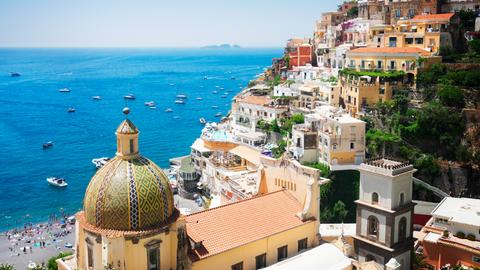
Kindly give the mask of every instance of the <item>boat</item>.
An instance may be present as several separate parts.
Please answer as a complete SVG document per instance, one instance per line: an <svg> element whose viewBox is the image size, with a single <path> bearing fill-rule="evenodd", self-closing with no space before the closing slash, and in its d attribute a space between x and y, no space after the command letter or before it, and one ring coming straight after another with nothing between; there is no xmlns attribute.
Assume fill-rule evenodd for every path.
<svg viewBox="0 0 480 270"><path fill-rule="evenodd" d="M226 98L227 96L226 95L222 95L221 98Z"/></svg>
<svg viewBox="0 0 480 270"><path fill-rule="evenodd" d="M145 105L149 107L154 107L155 106L155 102L153 101L147 101L149 102L145 102Z"/></svg>
<svg viewBox="0 0 480 270"><path fill-rule="evenodd" d="M71 107L72 108L68 108L67 112L70 113L72 113L76 111L75 108Z"/></svg>
<svg viewBox="0 0 480 270"><path fill-rule="evenodd" d="M61 187L66 187L68 185L64 178L50 177L49 176L46 180L49 184L54 186Z"/></svg>
<svg viewBox="0 0 480 270"><path fill-rule="evenodd" d="M20 73L16 72L10 72L10 77L19 77L22 75Z"/></svg>
<svg viewBox="0 0 480 270"><path fill-rule="evenodd" d="M233 80L236 80L236 77L233 76L229 79Z"/></svg>
<svg viewBox="0 0 480 270"><path fill-rule="evenodd" d="M155 106L149 106L150 109L157 109L157 107Z"/></svg>
<svg viewBox="0 0 480 270"><path fill-rule="evenodd" d="M220 108L218 106L214 105L210 107L214 109Z"/></svg>
<svg viewBox="0 0 480 270"><path fill-rule="evenodd" d="M110 159L111 158L105 157L100 157L102 158L98 158L92 159L92 163L94 164L97 169L99 169L105 165Z"/></svg>
<svg viewBox="0 0 480 270"><path fill-rule="evenodd" d="M206 76L205 75L203 79L205 80L208 80L208 77Z"/></svg>
<svg viewBox="0 0 480 270"><path fill-rule="evenodd" d="M53 145L53 141L49 141L45 143L43 143L42 147L43 149L47 149L53 147L54 143Z"/></svg>
<svg viewBox="0 0 480 270"><path fill-rule="evenodd" d="M92 99L95 100L101 100L101 96L93 96Z"/></svg>
<svg viewBox="0 0 480 270"><path fill-rule="evenodd" d="M221 117L222 115L221 111L220 113L219 111L216 115L215 113L215 117Z"/></svg>
<svg viewBox="0 0 480 270"><path fill-rule="evenodd" d="M218 94L218 91L212 91L213 94Z"/></svg>
<svg viewBox="0 0 480 270"><path fill-rule="evenodd" d="M170 108L168 108L164 111L168 113L170 113L174 111Z"/></svg>
<svg viewBox="0 0 480 270"><path fill-rule="evenodd" d="M180 116L175 116L172 118L176 119L180 119Z"/></svg>
<svg viewBox="0 0 480 270"><path fill-rule="evenodd" d="M180 99L187 99L187 96L183 94L180 94L175 96L177 97L175 98Z"/></svg>
<svg viewBox="0 0 480 270"><path fill-rule="evenodd" d="M224 90L224 88L222 87L220 87L219 90Z"/></svg>
<svg viewBox="0 0 480 270"><path fill-rule="evenodd" d="M203 118L203 117L199 119L199 121L201 124L205 124L208 122L204 119L206 118Z"/></svg>
<svg viewBox="0 0 480 270"><path fill-rule="evenodd" d="M199 97L198 97L195 99L200 101L204 99L200 97Z"/></svg>
<svg viewBox="0 0 480 270"><path fill-rule="evenodd" d="M127 94L129 95L125 95L124 98L124 99L131 100L135 100L136 99L134 95L132 94Z"/></svg>
<svg viewBox="0 0 480 270"><path fill-rule="evenodd" d="M57 91L64 93L67 93L71 91L69 88L62 88Z"/></svg>
<svg viewBox="0 0 480 270"><path fill-rule="evenodd" d="M179 100L175 100L175 104L186 104L184 100L178 99Z"/></svg>
<svg viewBox="0 0 480 270"><path fill-rule="evenodd" d="M229 92L225 92L224 95L229 95Z"/></svg>
<svg viewBox="0 0 480 270"><path fill-rule="evenodd" d="M168 84L171 86L175 86L175 84L173 83Z"/></svg>

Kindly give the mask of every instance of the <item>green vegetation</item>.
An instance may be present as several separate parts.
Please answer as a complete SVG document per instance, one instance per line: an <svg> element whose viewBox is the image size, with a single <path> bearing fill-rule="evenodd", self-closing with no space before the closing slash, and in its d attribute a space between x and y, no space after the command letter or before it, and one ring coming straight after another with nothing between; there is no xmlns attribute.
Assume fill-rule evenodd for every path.
<svg viewBox="0 0 480 270"><path fill-rule="evenodd" d="M273 157L278 159L279 158L283 155L286 150L287 144L287 142L283 140L281 140L277 142L277 147L271 149Z"/></svg>
<svg viewBox="0 0 480 270"><path fill-rule="evenodd" d="M262 120L258 121L257 123L257 127L265 132L269 133L270 132L274 132L282 134L283 136L287 136L288 134L292 132L293 125L297 124L301 124L304 123L304 118L303 114L294 114L292 117L288 118L281 118L280 121L280 126L276 119L269 123Z"/></svg>
<svg viewBox="0 0 480 270"><path fill-rule="evenodd" d="M268 82L269 86L272 87L277 86L281 83L281 79L280 75L276 75L273 80Z"/></svg>
<svg viewBox="0 0 480 270"><path fill-rule="evenodd" d="M15 270L14 266L10 264L0 264L0 270Z"/></svg>
<svg viewBox="0 0 480 270"><path fill-rule="evenodd" d="M58 269L57 265L56 260L62 258L69 256L73 254L72 252L61 252L56 256L51 257L48 261L47 268L45 269L52 270L56 270Z"/></svg>
<svg viewBox="0 0 480 270"><path fill-rule="evenodd" d="M380 70L366 71L357 71L353 69L346 68L338 72L342 75L351 75L356 77L367 76L373 77L388 78L386 79L393 78L400 78L404 76L405 76L405 72L401 71L384 71Z"/></svg>
<svg viewBox="0 0 480 270"><path fill-rule="evenodd" d="M356 7L353 7L347 11L347 14L348 18L356 18L358 15L359 10L358 7L354 6Z"/></svg>
<svg viewBox="0 0 480 270"><path fill-rule="evenodd" d="M330 169L328 165L321 163L305 163L304 166L306 166L317 169L320 171L320 176L323 177L328 178L330 175Z"/></svg>
<svg viewBox="0 0 480 270"><path fill-rule="evenodd" d="M449 107L463 108L465 105L465 103L463 95L462 90L455 86L451 85L445 85L441 86L438 92L438 96L440 101L442 105Z"/></svg>

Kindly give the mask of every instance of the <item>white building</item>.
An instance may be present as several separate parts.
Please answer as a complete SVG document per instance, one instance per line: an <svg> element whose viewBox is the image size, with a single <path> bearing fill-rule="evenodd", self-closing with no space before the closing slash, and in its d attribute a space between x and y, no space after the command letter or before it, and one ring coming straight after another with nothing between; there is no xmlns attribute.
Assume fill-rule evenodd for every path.
<svg viewBox="0 0 480 270"><path fill-rule="evenodd" d="M432 221L430 226L441 228L450 232L455 235L459 232L464 233L466 237L469 234L474 235L476 239L480 239L480 200L476 199L447 197L442 200L432 212Z"/></svg>

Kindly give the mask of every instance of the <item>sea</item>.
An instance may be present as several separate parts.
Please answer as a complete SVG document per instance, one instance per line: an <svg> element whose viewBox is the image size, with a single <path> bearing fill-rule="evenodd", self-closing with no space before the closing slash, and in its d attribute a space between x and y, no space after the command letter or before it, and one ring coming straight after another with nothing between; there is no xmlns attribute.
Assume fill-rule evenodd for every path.
<svg viewBox="0 0 480 270"><path fill-rule="evenodd" d="M244 88L248 82L270 65L272 59L282 54L281 48L217 49L140 49L38 49L0 49L0 231L22 226L26 223L44 222L54 215L72 214L81 209L85 190L96 170L91 161L93 158L114 156L116 148L115 130L123 119L122 109L127 106L131 111L129 117L140 130L139 149L142 154L164 168L168 167L170 158L189 154L191 145L200 134L202 126L198 120L203 117L208 121L220 121L216 114L228 115L233 96ZM58 188L47 184L46 178L51 176L62 177L68 181L68 188ZM186 104L174 104L178 94L187 95ZM53 141L54 146L44 150L41 145L48 141ZM145 106L146 101L155 101L156 109ZM125 100L124 95L135 94L136 100ZM9 72L19 72L21 76L12 78ZM67 94L58 91L63 88L71 89ZM92 96L101 96L101 100L93 100ZM67 113L68 108L75 108L75 112ZM169 107L173 112L164 112Z"/></svg>

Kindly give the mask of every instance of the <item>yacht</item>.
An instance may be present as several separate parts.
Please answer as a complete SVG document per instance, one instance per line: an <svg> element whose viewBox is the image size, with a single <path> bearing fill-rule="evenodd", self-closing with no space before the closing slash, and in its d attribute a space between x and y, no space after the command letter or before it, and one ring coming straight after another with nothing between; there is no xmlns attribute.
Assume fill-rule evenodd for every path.
<svg viewBox="0 0 480 270"><path fill-rule="evenodd" d="M95 100L101 100L101 96L93 96L92 99Z"/></svg>
<svg viewBox="0 0 480 270"><path fill-rule="evenodd" d="M49 176L46 180L49 184L54 186L61 187L66 187L68 185L64 178L50 177Z"/></svg>
<svg viewBox="0 0 480 270"><path fill-rule="evenodd" d="M63 93L67 93L71 91L69 88L61 88L63 89L59 89L58 91Z"/></svg>
<svg viewBox="0 0 480 270"><path fill-rule="evenodd" d="M153 101L148 101L150 102L145 102L145 105L149 107L154 107L155 106L155 102Z"/></svg>
<svg viewBox="0 0 480 270"><path fill-rule="evenodd" d="M42 147L43 149L47 149L53 147L54 143L53 145L53 141L49 141L45 143L43 143Z"/></svg>
<svg viewBox="0 0 480 270"><path fill-rule="evenodd" d="M220 113L219 111L216 115L215 113L215 117L221 117L222 115L221 111Z"/></svg>
<svg viewBox="0 0 480 270"><path fill-rule="evenodd" d="M92 163L96 166L97 169L99 169L105 165L110 159L111 158L105 157L100 157L102 158L98 158L92 159Z"/></svg>
<svg viewBox="0 0 480 270"><path fill-rule="evenodd" d="M71 107L69 108L68 108L67 112L70 113L72 113L76 111L75 108Z"/></svg>
<svg viewBox="0 0 480 270"><path fill-rule="evenodd" d="M125 95L124 98L124 99L129 100L135 100L136 99L134 95L132 94L127 94L129 95Z"/></svg>
<svg viewBox="0 0 480 270"><path fill-rule="evenodd" d="M203 118L203 117L199 119L199 121L201 124L205 124L208 122L204 119L206 118Z"/></svg>
<svg viewBox="0 0 480 270"><path fill-rule="evenodd" d="M174 111L170 108L168 108L164 111L168 113L170 113Z"/></svg>
<svg viewBox="0 0 480 270"><path fill-rule="evenodd" d="M180 94L175 96L177 97L175 98L180 99L187 99L187 96L183 94Z"/></svg>
<svg viewBox="0 0 480 270"><path fill-rule="evenodd" d="M200 97L199 97L198 97L195 99L200 101L204 99Z"/></svg>
<svg viewBox="0 0 480 270"><path fill-rule="evenodd" d="M17 77L21 76L21 74L17 72L10 72L10 77Z"/></svg>
<svg viewBox="0 0 480 270"><path fill-rule="evenodd" d="M175 104L186 104L184 100L180 99L176 99L178 100L175 100Z"/></svg>

